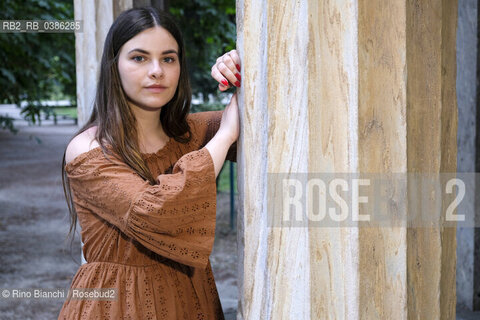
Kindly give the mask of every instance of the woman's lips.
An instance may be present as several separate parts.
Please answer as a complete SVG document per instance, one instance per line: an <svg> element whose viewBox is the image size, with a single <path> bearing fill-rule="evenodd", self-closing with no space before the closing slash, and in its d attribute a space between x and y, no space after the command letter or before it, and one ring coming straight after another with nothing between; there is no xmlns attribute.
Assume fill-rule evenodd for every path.
<svg viewBox="0 0 480 320"><path fill-rule="evenodd" d="M163 92L166 88L167 87L157 85L153 85L153 86L146 87L146 89L147 89L151 92L155 93L159 93Z"/></svg>

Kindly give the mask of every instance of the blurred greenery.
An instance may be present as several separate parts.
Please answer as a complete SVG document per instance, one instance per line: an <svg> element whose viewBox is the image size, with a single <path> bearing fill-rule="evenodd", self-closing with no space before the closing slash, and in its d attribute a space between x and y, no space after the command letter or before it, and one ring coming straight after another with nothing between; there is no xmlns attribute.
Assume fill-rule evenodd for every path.
<svg viewBox="0 0 480 320"><path fill-rule="evenodd" d="M206 103L208 101L207 96L212 95L216 103L221 100L222 95L218 89L218 83L211 76L211 67L222 54L236 48L236 26L235 22L236 6L236 0L169 0L169 10L175 17L182 31L183 32L192 90L195 96L202 95Z"/></svg>
<svg viewBox="0 0 480 320"><path fill-rule="evenodd" d="M53 113L54 113L58 116L67 116L71 118L77 118L77 108L75 107L54 107L56 108L52 108Z"/></svg>
<svg viewBox="0 0 480 320"><path fill-rule="evenodd" d="M0 115L0 128L3 129L7 129L13 133L15 134L19 131L14 127L13 119L14 121L14 119L8 116L4 116Z"/></svg>
<svg viewBox="0 0 480 320"><path fill-rule="evenodd" d="M230 161L225 161L225 162L221 171L219 175L217 190L217 191L222 192L230 192ZM236 176L237 178L237 165L234 161L233 165L234 171L234 192L236 193L238 192L237 187Z"/></svg>
<svg viewBox="0 0 480 320"><path fill-rule="evenodd" d="M20 107L20 102L25 101L26 105L22 107L22 113L26 119L34 123L40 120L40 113L52 114L52 109L39 101L48 100L69 99L72 105L76 106L75 50L74 33L23 33L17 32L15 33L0 33L0 75L0 88L0 103L13 103ZM31 0L20 1L16 0L1 0L0 5L0 20L73 20L73 1ZM0 115L0 126L8 128L9 119Z"/></svg>
<svg viewBox="0 0 480 320"><path fill-rule="evenodd" d="M23 102L22 113L25 118L33 123L39 122L41 113L48 115L59 114L59 110L43 105L40 101L69 99L72 106L76 108L75 43L74 33L18 33L0 33L0 87L0 103L12 103L18 106ZM236 35L235 16L235 0L169 0L169 11L175 16L184 35L187 58L193 93L195 97L204 99L202 105L192 105L192 112L223 109L224 105L219 102L225 94L218 90L216 81L211 78L211 67L220 55L235 48ZM74 20L73 1L45 0L1 0L0 5L0 20ZM0 127L15 132L12 119L0 114ZM213 101L207 98L213 96Z"/></svg>
<svg viewBox="0 0 480 320"><path fill-rule="evenodd" d="M201 112L206 111L214 111L223 110L225 106L225 105L218 102L219 103L208 103L196 104L192 104L191 109L191 113Z"/></svg>

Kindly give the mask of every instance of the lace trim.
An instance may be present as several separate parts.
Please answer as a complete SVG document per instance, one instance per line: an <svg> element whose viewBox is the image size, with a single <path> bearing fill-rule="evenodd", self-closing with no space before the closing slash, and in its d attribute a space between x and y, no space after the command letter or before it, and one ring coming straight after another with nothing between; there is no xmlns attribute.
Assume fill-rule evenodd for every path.
<svg viewBox="0 0 480 320"><path fill-rule="evenodd" d="M165 145L156 151L151 153L141 153L142 157L145 159L147 159L151 157L160 157L158 156L164 157L168 155L167 151L169 151L174 143L175 141L175 139L170 137L170 138Z"/></svg>

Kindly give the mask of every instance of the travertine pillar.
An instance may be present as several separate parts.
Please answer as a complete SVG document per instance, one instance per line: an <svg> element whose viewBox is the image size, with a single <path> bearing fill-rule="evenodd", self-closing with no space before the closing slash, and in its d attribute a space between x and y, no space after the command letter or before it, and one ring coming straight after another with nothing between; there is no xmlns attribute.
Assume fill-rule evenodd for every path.
<svg viewBox="0 0 480 320"><path fill-rule="evenodd" d="M104 40L113 21L113 10L112 1L74 0L74 19L83 21L83 33L75 33L76 53L77 100L78 118L78 125L81 126L88 120L92 110L95 97L96 87L98 77L99 63L101 60Z"/></svg>
<svg viewBox="0 0 480 320"><path fill-rule="evenodd" d="M282 186L270 183L277 173L296 178L302 173L362 173L389 174L454 172L456 168L456 141L457 119L455 88L455 39L457 4L455 0L344 0L332 1L302 0L237 0L238 47L242 57L243 86L240 96L242 131L239 143L238 176L240 203L238 239L240 259L240 295L238 319L455 319L455 227L410 228L395 226L321 226L308 219L301 225L278 226L270 222L278 203L267 201L271 194L280 195ZM383 213L389 216L416 214L412 199L418 194L409 181L403 188L396 184L386 185L390 200ZM368 214L364 208L352 206L350 214Z"/></svg>

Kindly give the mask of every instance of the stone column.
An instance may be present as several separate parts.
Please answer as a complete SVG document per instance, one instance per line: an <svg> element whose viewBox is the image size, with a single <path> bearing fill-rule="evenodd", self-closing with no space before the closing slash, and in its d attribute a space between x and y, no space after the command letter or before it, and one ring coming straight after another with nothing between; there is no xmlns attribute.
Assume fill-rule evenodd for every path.
<svg viewBox="0 0 480 320"><path fill-rule="evenodd" d="M455 319L455 227L382 226L363 224L320 225L310 214L305 200L301 205L305 219L302 224L277 225L279 202L285 202L285 190L280 175L298 180L304 191L307 176L300 173L347 173L388 175L393 174L455 172L457 116L455 84L456 69L455 46L457 2L453 0L348 0L328 1L306 0L237 0L238 47L242 58L243 84L240 95L242 133L239 140L238 179L240 197L238 227L240 301L237 319ZM411 203L417 192L410 183L401 188L393 182L385 187L391 204L381 209L389 217L404 216L418 213ZM358 200L347 208L351 217L370 213L359 205ZM348 185L349 190L359 191L359 186Z"/></svg>
<svg viewBox="0 0 480 320"><path fill-rule="evenodd" d="M101 60L104 40L113 21L114 16L113 11L112 1L74 0L74 19L83 21L83 33L75 33L76 53L77 98L78 118L78 125L81 127L88 119L92 110L95 97L96 87L98 77L99 63Z"/></svg>

